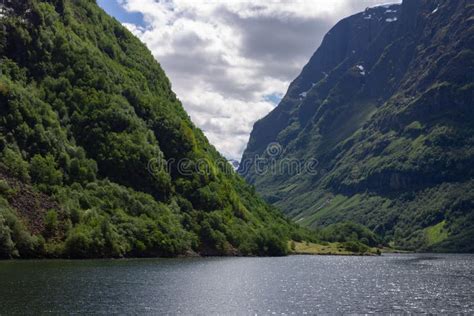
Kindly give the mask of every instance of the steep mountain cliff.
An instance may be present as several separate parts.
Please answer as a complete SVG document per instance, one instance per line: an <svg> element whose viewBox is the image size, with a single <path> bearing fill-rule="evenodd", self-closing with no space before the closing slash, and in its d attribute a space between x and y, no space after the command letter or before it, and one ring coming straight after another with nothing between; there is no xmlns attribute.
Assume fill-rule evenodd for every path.
<svg viewBox="0 0 474 316"><path fill-rule="evenodd" d="M342 20L326 35L321 45L296 80L292 82L285 97L275 110L255 124L248 146L238 169L266 198L300 223L314 228L342 221L354 221L367 226L397 247L420 250L455 251L474 251L474 132L474 3L469 0L406 0L400 5L381 5Z"/></svg>
<svg viewBox="0 0 474 316"><path fill-rule="evenodd" d="M117 21L106 15L93 0L27 0L21 1L5 0L0 7L0 257L83 257L172 256L191 253L220 255L233 254L280 255L287 252L287 240L302 238L298 230L258 196L208 142L201 131L194 126L173 92L169 80L146 47Z"/></svg>

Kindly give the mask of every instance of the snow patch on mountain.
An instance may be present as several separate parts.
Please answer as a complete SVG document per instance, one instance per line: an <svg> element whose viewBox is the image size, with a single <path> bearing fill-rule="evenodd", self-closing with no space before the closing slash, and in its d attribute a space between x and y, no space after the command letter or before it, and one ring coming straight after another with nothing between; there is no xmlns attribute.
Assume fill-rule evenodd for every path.
<svg viewBox="0 0 474 316"><path fill-rule="evenodd" d="M363 65L356 65L356 68L360 69L359 70L360 75L365 76L366 74L365 69Z"/></svg>

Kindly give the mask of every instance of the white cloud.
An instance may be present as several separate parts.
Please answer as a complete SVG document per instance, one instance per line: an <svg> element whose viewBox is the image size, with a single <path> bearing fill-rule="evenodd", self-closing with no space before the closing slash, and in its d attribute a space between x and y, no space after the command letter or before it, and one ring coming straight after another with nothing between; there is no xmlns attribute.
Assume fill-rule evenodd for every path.
<svg viewBox="0 0 474 316"><path fill-rule="evenodd" d="M319 45L324 34L340 19L375 4L375 0L234 0L118 0L127 11L143 13L146 28L130 24L124 24L147 45L169 76L175 91L196 125L202 129L213 144L228 158L239 159L245 147L254 122L265 115L275 106L267 96L284 94L290 81L294 79Z"/></svg>

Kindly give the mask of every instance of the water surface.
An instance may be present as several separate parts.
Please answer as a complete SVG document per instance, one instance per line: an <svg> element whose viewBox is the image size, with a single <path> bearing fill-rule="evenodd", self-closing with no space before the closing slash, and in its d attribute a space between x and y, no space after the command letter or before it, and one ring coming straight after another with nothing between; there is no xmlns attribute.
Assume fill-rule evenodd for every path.
<svg viewBox="0 0 474 316"><path fill-rule="evenodd" d="M172 314L273 314L356 313L401 313L405 312L444 313L474 313L474 255L411 254L407 255L386 255L379 257L295 256L276 258L210 258L68 261L64 260L48 261L0 261L0 314L64 314L68 313L123 314L163 313Z"/></svg>

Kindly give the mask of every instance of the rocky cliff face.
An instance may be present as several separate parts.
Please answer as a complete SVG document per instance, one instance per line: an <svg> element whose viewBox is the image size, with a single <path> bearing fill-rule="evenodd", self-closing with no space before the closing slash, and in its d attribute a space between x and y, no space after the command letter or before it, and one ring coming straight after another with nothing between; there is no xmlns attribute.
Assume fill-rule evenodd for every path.
<svg viewBox="0 0 474 316"><path fill-rule="evenodd" d="M265 197L301 223L315 227L346 220L356 221L366 225L398 246L414 249L455 250L474 250L469 242L474 236L474 168L474 110L473 106L474 70L474 3L470 1L448 1L406 0L400 5L386 5L375 7L340 21L325 37L320 47L290 86L286 95L277 108L266 117L256 123L239 170ZM311 172L303 168L274 168L266 172L256 172L255 156L265 163L275 165L313 161ZM277 156L267 150L268 144L280 146Z"/></svg>

